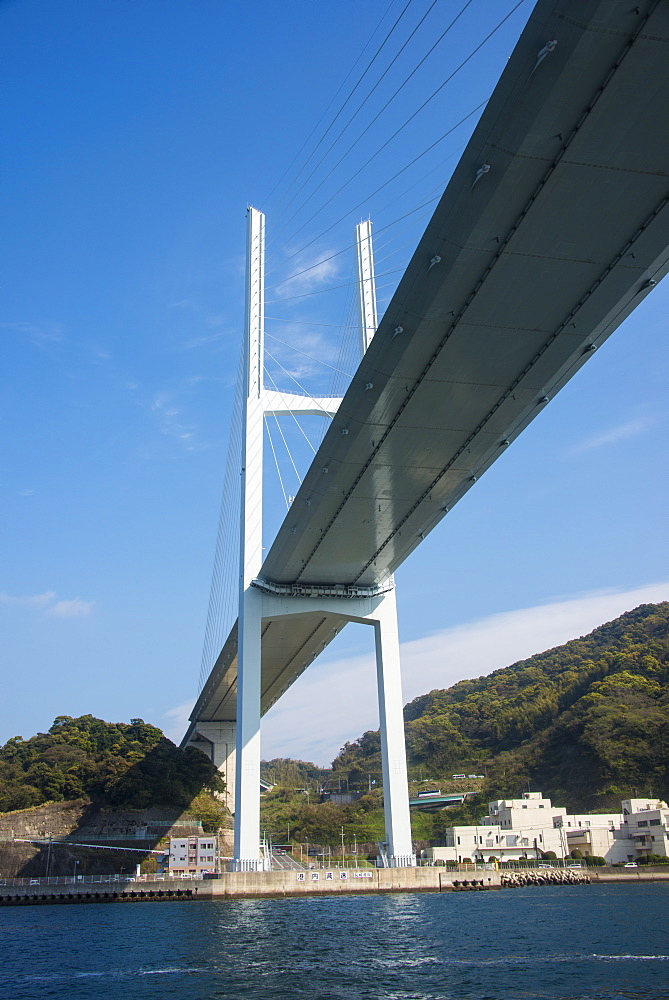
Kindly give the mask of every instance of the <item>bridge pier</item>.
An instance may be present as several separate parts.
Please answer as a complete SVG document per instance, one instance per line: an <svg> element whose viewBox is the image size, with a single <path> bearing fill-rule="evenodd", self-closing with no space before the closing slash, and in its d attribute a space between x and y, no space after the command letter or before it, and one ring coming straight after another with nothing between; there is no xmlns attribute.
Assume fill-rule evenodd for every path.
<svg viewBox="0 0 669 1000"><path fill-rule="evenodd" d="M258 790L260 771L260 674L262 634L270 621L308 616L316 620L322 615L335 624L335 632L349 621L374 627L383 781L386 851L389 867L412 867L416 862L411 835L399 647L395 590L391 580L383 591L363 597L293 596L270 594L271 584L258 578L245 594L243 613L240 617L237 710L237 752L234 869L240 871L262 870L263 862L259 855L260 827Z"/></svg>
<svg viewBox="0 0 669 1000"><path fill-rule="evenodd" d="M206 754L221 773L226 785L225 791L220 797L226 807L234 814L234 794L236 779L235 773L236 721L196 721L194 732L189 741L189 745L194 746Z"/></svg>
<svg viewBox="0 0 669 1000"><path fill-rule="evenodd" d="M374 621L383 782L385 829L389 867L407 867L416 865L416 859L412 843L405 744L399 644L395 589L383 594L376 612L378 616Z"/></svg>
<svg viewBox="0 0 669 1000"><path fill-rule="evenodd" d="M234 833L234 870L239 871L252 871L263 870L264 862L260 857L260 803L259 799L260 771L261 666L262 614L262 594L252 587L247 587L240 603L238 661L236 777L235 792Z"/></svg>

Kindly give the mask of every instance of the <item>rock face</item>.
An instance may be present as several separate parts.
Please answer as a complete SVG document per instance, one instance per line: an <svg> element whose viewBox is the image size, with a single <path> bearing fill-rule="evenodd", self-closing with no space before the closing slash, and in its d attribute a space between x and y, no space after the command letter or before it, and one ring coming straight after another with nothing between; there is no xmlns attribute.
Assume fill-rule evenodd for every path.
<svg viewBox="0 0 669 1000"><path fill-rule="evenodd" d="M88 808L84 799L40 805L33 808L5 813L0 813L0 841L12 840L16 838L37 838L66 836L78 827Z"/></svg>
<svg viewBox="0 0 669 1000"><path fill-rule="evenodd" d="M72 875L75 860L78 874L111 874L122 870L131 871L137 863L152 857L148 852L171 836L202 836L204 831L200 822L179 808L155 807L145 810L104 811L81 800L40 805L29 809L0 814L0 876L9 877L18 876L37 877L46 875L48 869L50 875ZM232 846L232 832L226 828L220 832L222 855L230 855ZM109 851L83 847L83 843L134 850L125 852L117 850ZM15 843L16 840L40 840L44 844ZM49 851L48 843L49 837L58 842Z"/></svg>

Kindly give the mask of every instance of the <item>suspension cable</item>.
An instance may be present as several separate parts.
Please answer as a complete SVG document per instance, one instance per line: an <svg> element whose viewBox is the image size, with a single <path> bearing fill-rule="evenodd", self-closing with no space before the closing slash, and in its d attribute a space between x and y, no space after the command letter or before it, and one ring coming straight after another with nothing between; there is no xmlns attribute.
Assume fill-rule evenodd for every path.
<svg viewBox="0 0 669 1000"><path fill-rule="evenodd" d="M358 144L367 133L395 99L406 86L416 73L432 54L437 47L451 30L457 22L462 16L474 0L466 0L464 5L435 42L424 56L420 59L418 63L404 80L399 87L386 102L366 126L360 134L332 167L329 171L304 201L300 209L291 216L279 231L280 232L297 216L302 209L311 199L335 171ZM395 138L395 137L426 105L430 101L440 92L449 80L447 79L431 96L421 107L409 117L396 133L387 141L386 145ZM420 21L415 30L418 29L433 7L430 7L421 21ZM455 74L466 64L464 63L456 69ZM313 219L314 215L312 215L305 225ZM406 45L412 36L408 37ZM324 161L321 160L318 165L318 167ZM309 179L313 176L313 171L311 175ZM340 192L336 192L334 197ZM353 177L357 176L358 171ZM372 90L368 96L371 96ZM382 76L378 82L384 77ZM384 145L380 148L383 149ZM296 231L299 232L300 228ZM328 205L328 202L324 203Z"/></svg>
<svg viewBox="0 0 669 1000"><path fill-rule="evenodd" d="M267 417L263 414L263 419L266 427L272 453L274 457L275 464L285 503L288 510L290 505L288 501L288 496L285 489L273 440Z"/></svg>
<svg viewBox="0 0 669 1000"><path fill-rule="evenodd" d="M428 16L438 0L432 0L430 6L409 35L379 78L322 156L309 175L302 183L284 211L287 211L317 171L332 150L364 107ZM282 231L302 209L324 182L343 160L376 120L375 117L355 141L334 166L330 172L311 194L307 197L300 208L279 228L278 233ZM430 55L436 45L450 29L451 25L430 50L425 59ZM423 58L411 75L425 62ZM467 0L464 10L474 0ZM398 94L398 90L391 100Z"/></svg>
<svg viewBox="0 0 669 1000"><path fill-rule="evenodd" d="M407 11L413 0L408 0L404 7L388 32L369 63L349 93L325 131L285 192L283 197L286 197L306 167L349 102L387 43ZM298 153L275 186L272 190L271 196L301 154L327 113L326 109ZM377 31L393 3L390 3L373 34ZM369 44L369 41L362 51L360 58Z"/></svg>
<svg viewBox="0 0 669 1000"><path fill-rule="evenodd" d="M335 367L320 359L315 358L292 345L283 341L266 331L265 336L290 349L316 363L324 366L349 378L352 378L352 375Z"/></svg>

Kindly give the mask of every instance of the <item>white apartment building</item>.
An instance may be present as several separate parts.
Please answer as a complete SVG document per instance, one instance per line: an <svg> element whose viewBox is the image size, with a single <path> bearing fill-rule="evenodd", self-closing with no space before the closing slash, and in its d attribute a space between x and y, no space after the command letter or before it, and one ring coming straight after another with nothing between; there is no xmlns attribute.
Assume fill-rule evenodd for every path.
<svg viewBox="0 0 669 1000"><path fill-rule="evenodd" d="M663 800L634 798L622 801L623 819L623 825L628 837L634 844L636 850L640 856L655 854L663 856L669 856L669 807Z"/></svg>
<svg viewBox="0 0 669 1000"><path fill-rule="evenodd" d="M566 808L553 806L551 800L545 797L539 792L525 792L520 799L506 799L490 802L488 816L482 821L497 825L504 829L517 829L521 827L528 829L542 829L547 826L555 827L557 819L566 815Z"/></svg>
<svg viewBox="0 0 669 1000"><path fill-rule="evenodd" d="M218 848L217 838L213 835L201 837L170 838L170 847L168 867L169 874L175 876L200 874L216 871Z"/></svg>
<svg viewBox="0 0 669 1000"><path fill-rule="evenodd" d="M566 855L577 848L585 856L604 857L609 864L634 860L636 853L623 826L623 814L621 812L608 814L568 814L555 820L560 830Z"/></svg>
<svg viewBox="0 0 669 1000"><path fill-rule="evenodd" d="M566 858L577 848L585 855L604 857L608 864L631 861L648 854L669 855L669 807L662 800L632 799L623 801L621 813L576 815L567 813L566 808L553 806L550 799L537 792L527 792L519 799L507 799L490 802L487 815L475 826L455 826L446 830L444 846L427 849L427 859L461 862L468 858L472 861L539 859L546 852L554 852L558 858Z"/></svg>
<svg viewBox="0 0 669 1000"><path fill-rule="evenodd" d="M565 857L562 835L553 821L566 815L566 809L552 806L551 800L536 792L527 792L519 799L497 800L489 803L488 814L475 826L461 826L449 828L446 832L444 846L427 849L428 859L461 862L468 858L472 861L488 861L492 858L502 861L540 858L544 852L553 851L559 857Z"/></svg>

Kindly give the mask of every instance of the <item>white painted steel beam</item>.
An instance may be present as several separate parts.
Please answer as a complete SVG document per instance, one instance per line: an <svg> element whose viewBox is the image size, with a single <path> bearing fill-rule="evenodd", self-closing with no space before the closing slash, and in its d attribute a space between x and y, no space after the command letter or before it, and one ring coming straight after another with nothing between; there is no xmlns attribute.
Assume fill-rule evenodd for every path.
<svg viewBox="0 0 669 1000"><path fill-rule="evenodd" d="M337 411L341 402L341 397L317 397L305 396L279 390L265 390L263 394L263 410L266 416L278 416L295 414L333 417Z"/></svg>
<svg viewBox="0 0 669 1000"><path fill-rule="evenodd" d="M360 345L361 358L365 354L376 331L378 323L375 278L372 239L372 224L370 219L357 224L355 232L356 258L357 267Z"/></svg>
<svg viewBox="0 0 669 1000"><path fill-rule="evenodd" d="M238 642L238 666L236 716L236 759L234 865L237 870L259 870L262 866L259 844L260 722L261 700L261 602L252 582L258 574L262 563L263 385L265 215L249 207L247 218L247 259L245 343L245 387L242 430L242 468Z"/></svg>

